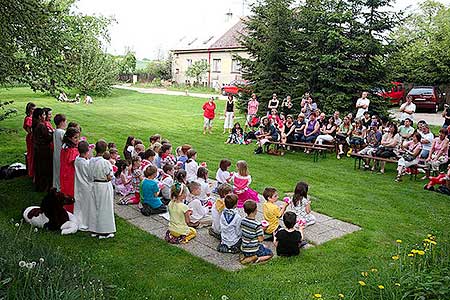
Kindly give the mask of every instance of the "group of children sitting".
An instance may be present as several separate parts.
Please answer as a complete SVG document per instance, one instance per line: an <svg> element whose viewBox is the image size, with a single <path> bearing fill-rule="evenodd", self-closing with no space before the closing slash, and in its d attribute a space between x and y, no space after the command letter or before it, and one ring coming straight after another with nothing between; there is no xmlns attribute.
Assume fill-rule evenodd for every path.
<svg viewBox="0 0 450 300"><path fill-rule="evenodd" d="M315 223L315 219L311 212L310 203L307 195L308 187L303 181L298 183L292 200L286 197L281 208L276 204L279 197L276 188L266 188L262 194L266 201L263 205L264 220L260 222L256 220L257 204L260 200L258 193L250 188L251 180L247 163L241 160L236 163L236 172L230 172L231 161L225 159L221 160L216 175L217 184L212 186L208 179L208 171L206 163L197 163L197 153L191 146L186 144L176 148L176 155L172 154L172 147L168 140L161 139L160 134L149 137L150 144L147 150L141 141L130 136L124 148L124 155L127 159L121 160L116 156L117 152L113 144L105 157L110 161L115 172L114 184L116 193L122 195L119 204L138 204L143 215L160 214L169 213L169 226L164 238L171 244L185 243L196 237L198 228L209 227L209 234L219 239L217 250L224 253L242 253L241 263L261 262L270 259L273 255L271 250L264 247L262 240L273 241L277 248L278 255L283 256L298 255L300 247L306 244L302 240L304 227ZM283 218L285 230L279 224L279 218Z"/></svg>

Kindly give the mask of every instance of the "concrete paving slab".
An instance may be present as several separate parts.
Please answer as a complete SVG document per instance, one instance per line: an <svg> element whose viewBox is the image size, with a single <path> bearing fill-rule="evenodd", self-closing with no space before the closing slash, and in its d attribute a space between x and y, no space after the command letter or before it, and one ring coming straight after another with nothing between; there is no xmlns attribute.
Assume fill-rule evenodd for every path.
<svg viewBox="0 0 450 300"><path fill-rule="evenodd" d="M234 271L245 267L239 263L239 255L235 254L226 254L217 252L216 249L220 241L208 234L208 228L201 228L197 230L197 237L188 243L176 246L225 270ZM305 249L312 247L343 236L350 233L362 229L354 224L347 223L319 213L313 212L317 220L316 224L309 226L305 229L305 239L310 243ZM141 214L137 205L122 206L114 204L115 213L132 224L156 236L161 239L164 239L168 224L166 219L158 215L153 215L147 218ZM257 207L257 220L263 220L262 206L265 201L261 196L261 200ZM270 249L275 253L275 248L272 242L264 242L264 245ZM243 209L238 209L240 216L245 216ZM211 184L214 185L214 181L210 180ZM276 203L281 206L283 202Z"/></svg>

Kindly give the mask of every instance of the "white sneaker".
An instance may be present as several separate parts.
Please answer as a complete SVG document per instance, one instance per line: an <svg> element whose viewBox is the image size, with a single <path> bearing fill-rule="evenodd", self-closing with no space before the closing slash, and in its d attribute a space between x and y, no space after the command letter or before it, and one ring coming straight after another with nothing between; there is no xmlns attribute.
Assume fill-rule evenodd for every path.
<svg viewBox="0 0 450 300"><path fill-rule="evenodd" d="M101 235L100 234L99 239L103 239L114 238L115 235L112 233L111 234L105 235Z"/></svg>

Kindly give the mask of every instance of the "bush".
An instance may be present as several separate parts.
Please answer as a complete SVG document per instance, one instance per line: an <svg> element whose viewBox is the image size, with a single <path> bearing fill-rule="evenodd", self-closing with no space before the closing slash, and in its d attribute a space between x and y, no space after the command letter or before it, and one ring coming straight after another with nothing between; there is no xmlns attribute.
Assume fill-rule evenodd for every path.
<svg viewBox="0 0 450 300"><path fill-rule="evenodd" d="M0 254L0 299L44 299L48 300L55 299L107 299L113 297L113 286L104 286L103 282L90 275L90 267L85 263L72 262L59 253L42 245L35 240L35 236L41 232L37 229L21 222L16 224L12 219L12 226L16 226L15 231L0 232Z"/></svg>

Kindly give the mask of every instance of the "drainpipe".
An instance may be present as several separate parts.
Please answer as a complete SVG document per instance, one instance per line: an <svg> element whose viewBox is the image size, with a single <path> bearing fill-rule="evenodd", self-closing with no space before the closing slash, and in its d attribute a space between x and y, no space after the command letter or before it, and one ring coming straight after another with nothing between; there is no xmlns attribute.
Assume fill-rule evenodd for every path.
<svg viewBox="0 0 450 300"><path fill-rule="evenodd" d="M209 48L208 50L208 87L211 87L210 83L211 79L211 71L210 67L211 59L211 53Z"/></svg>

